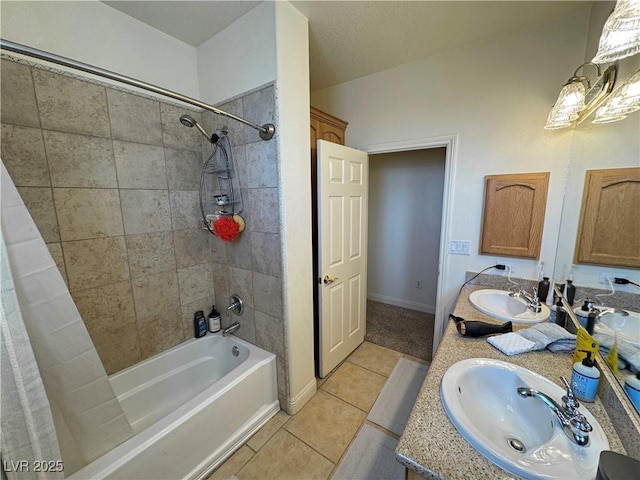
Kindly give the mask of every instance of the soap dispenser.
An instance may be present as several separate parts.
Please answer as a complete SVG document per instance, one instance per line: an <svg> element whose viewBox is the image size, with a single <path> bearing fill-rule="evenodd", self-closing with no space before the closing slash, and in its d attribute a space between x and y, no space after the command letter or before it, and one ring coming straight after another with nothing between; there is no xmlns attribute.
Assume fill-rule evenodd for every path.
<svg viewBox="0 0 640 480"><path fill-rule="evenodd" d="M585 350L586 356L581 362L576 362L573 366L573 370L571 379L571 383L575 396L580 400L588 402L593 402L595 399L600 376L600 372L595 366L595 361L591 358L592 352Z"/></svg>

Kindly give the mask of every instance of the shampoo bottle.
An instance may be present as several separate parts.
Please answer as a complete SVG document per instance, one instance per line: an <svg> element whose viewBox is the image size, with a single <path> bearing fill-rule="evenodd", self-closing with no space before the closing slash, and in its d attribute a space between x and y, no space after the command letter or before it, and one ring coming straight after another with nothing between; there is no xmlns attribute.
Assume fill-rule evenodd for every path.
<svg viewBox="0 0 640 480"><path fill-rule="evenodd" d="M202 337L207 334L207 327L206 322L203 311L197 311L194 316L193 322L194 324L194 338L198 338Z"/></svg>
<svg viewBox="0 0 640 480"><path fill-rule="evenodd" d="M580 400L588 402L594 402L599 381L600 372L595 366L595 362L591 358L592 352L586 351L586 357L580 362L576 362L573 366L573 370L571 379L571 383L575 396Z"/></svg>
<svg viewBox="0 0 640 480"><path fill-rule="evenodd" d="M625 382L624 389L634 405L636 410L640 411L640 371L636 374L627 376Z"/></svg>
<svg viewBox="0 0 640 480"><path fill-rule="evenodd" d="M215 305L213 305L208 317L208 328L209 332L214 333L218 333L221 329L221 317L219 313L215 308Z"/></svg>

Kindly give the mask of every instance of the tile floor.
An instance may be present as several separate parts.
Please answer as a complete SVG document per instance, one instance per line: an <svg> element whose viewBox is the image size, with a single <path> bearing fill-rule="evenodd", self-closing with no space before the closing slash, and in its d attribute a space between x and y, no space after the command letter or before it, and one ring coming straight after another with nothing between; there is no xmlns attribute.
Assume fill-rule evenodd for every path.
<svg viewBox="0 0 640 480"><path fill-rule="evenodd" d="M376 428L382 428L367 421L366 417L399 359L403 356L424 364L424 361L381 346L365 342L348 357L340 366L324 379L318 379L318 391L296 416L289 416L281 410L243 446L211 475L208 480L226 480L234 474L239 480L329 479L365 421ZM397 438L395 434L385 430L388 434Z"/></svg>

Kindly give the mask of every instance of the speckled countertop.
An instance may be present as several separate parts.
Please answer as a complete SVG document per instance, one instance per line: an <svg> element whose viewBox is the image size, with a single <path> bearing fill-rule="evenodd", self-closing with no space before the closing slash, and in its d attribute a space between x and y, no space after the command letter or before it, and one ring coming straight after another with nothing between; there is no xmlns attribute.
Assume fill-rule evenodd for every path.
<svg viewBox="0 0 640 480"><path fill-rule="evenodd" d="M475 450L456 430L443 409L440 398L440 381L449 366L463 359L478 357L498 359L521 366L540 374L561 386L560 375L571 378L572 356L544 351L508 356L491 346L484 337L475 339L460 336L451 321L447 327L415 404L407 425L396 449L396 460L426 479L468 480L511 478L510 474L496 466ZM612 451L626 453L600 399L585 405L596 418L606 433ZM473 291L485 287L477 285L467 285L463 289L453 313L468 320L477 320L495 323L500 323L476 310L469 302L468 295ZM514 330L527 327L514 325Z"/></svg>

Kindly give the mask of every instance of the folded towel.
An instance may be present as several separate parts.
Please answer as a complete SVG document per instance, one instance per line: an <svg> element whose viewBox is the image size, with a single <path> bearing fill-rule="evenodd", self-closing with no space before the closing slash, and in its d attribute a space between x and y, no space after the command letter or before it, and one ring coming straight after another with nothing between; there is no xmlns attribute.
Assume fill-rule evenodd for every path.
<svg viewBox="0 0 640 480"><path fill-rule="evenodd" d="M617 344L619 363L619 368L628 368L634 373L640 372L640 348L624 340L618 339ZM613 345L615 338L610 335L602 333L596 333L593 337L599 344L601 354L606 357Z"/></svg>
<svg viewBox="0 0 640 480"><path fill-rule="evenodd" d="M517 334L530 341L535 343L534 350L542 350L546 348L553 352L571 352L575 350L576 339L576 335L570 333L562 327L554 323L545 322L536 324L528 328L519 330Z"/></svg>
<svg viewBox="0 0 640 480"><path fill-rule="evenodd" d="M511 332L509 333L487 337L488 342L503 353L509 356L527 352L533 350L536 344L534 342L530 341L515 333Z"/></svg>

